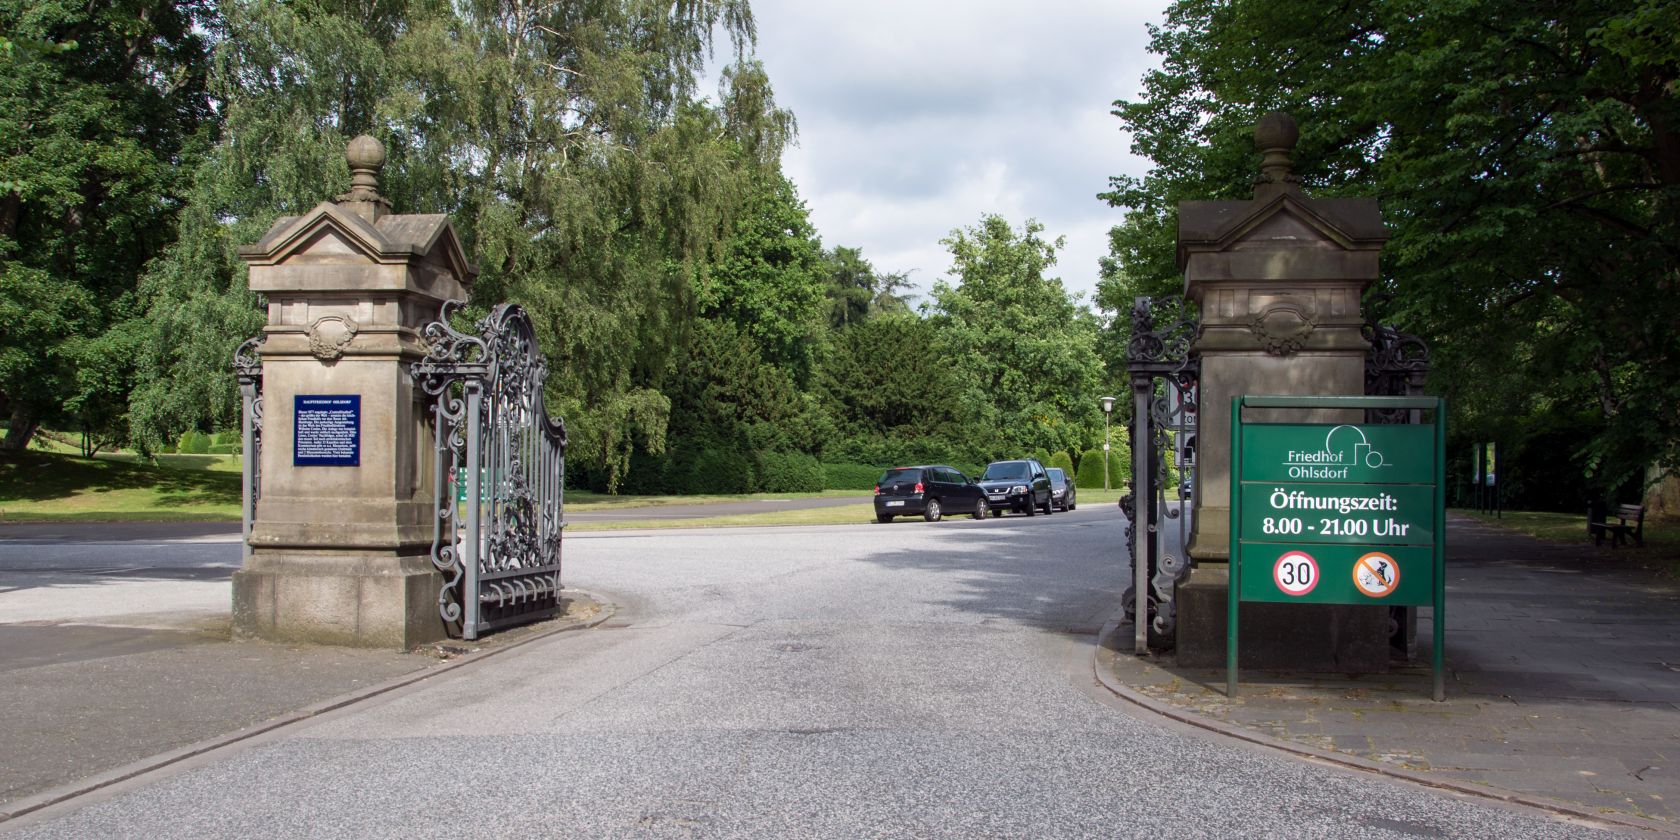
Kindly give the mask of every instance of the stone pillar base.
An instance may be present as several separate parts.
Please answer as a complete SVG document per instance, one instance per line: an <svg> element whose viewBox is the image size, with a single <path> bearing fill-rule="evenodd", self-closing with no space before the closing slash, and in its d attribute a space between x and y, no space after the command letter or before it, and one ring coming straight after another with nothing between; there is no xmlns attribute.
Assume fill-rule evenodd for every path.
<svg viewBox="0 0 1680 840"><path fill-rule="evenodd" d="M1387 672L1389 663L1389 619L1386 607L1375 606L1265 603L1246 602L1240 607L1239 669L1355 674ZM1226 666L1228 615L1228 566L1205 566L1192 569L1190 577L1176 588L1177 620L1176 661L1181 667L1222 669Z"/></svg>
<svg viewBox="0 0 1680 840"><path fill-rule="evenodd" d="M247 565L233 575L233 630L236 638L406 650L445 638L445 628L437 607L443 579L426 557L361 557L349 562L322 562L317 556L305 559L268 556Z"/></svg>

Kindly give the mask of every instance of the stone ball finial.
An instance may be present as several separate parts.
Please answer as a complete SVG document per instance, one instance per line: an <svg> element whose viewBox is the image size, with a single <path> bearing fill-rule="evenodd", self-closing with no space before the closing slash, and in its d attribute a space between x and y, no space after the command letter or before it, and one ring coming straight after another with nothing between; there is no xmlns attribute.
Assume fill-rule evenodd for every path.
<svg viewBox="0 0 1680 840"><path fill-rule="evenodd" d="M1261 117L1254 128L1254 137L1257 148L1262 151L1277 148L1293 150L1299 138L1299 130L1296 121L1284 111L1273 111Z"/></svg>
<svg viewBox="0 0 1680 840"><path fill-rule="evenodd" d="M386 152L381 142L370 135L364 134L356 137L348 143L345 155L351 171L351 188L349 192L337 197L337 203L350 209L372 222L389 211L389 203L378 192L378 173L386 161Z"/></svg>
<svg viewBox="0 0 1680 840"><path fill-rule="evenodd" d="M1255 144L1262 155L1260 171L1256 186L1256 197L1260 198L1264 192L1281 188L1287 191L1298 191L1298 178L1292 174L1292 163L1291 154L1299 138L1299 129L1294 119L1284 111L1273 111L1261 117L1254 129Z"/></svg>
<svg viewBox="0 0 1680 840"><path fill-rule="evenodd" d="M352 170L363 169L377 171L383 167L386 159L386 153L382 143L370 135L362 134L351 140L346 148L346 158Z"/></svg>

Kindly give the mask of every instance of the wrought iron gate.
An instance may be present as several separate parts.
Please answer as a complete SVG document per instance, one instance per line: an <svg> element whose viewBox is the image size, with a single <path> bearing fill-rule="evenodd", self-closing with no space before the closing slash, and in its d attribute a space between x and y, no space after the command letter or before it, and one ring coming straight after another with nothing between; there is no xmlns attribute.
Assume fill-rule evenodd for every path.
<svg viewBox="0 0 1680 840"><path fill-rule="evenodd" d="M1129 521L1126 534L1134 575L1122 601L1134 623L1136 652L1169 645L1175 633L1175 587L1189 572L1188 544L1191 500L1196 482L1197 399L1200 359L1190 349L1197 332L1198 320L1184 308L1168 309L1146 296L1134 300L1131 338L1127 348L1128 368L1133 401L1133 419L1130 440L1133 473L1131 493L1120 504ZM1139 592L1145 593L1144 621L1137 621ZM1178 477L1173 498L1167 498L1172 476ZM1168 322L1157 328L1158 313Z"/></svg>
<svg viewBox="0 0 1680 840"><path fill-rule="evenodd" d="M1130 442L1133 468L1132 492L1120 501L1127 520L1126 541L1134 571L1133 581L1122 597L1128 618L1134 621L1136 652L1171 646L1176 630L1175 591L1191 569L1187 550L1192 502L1197 485L1196 432L1200 360L1192 349L1199 321L1181 305L1166 305L1144 296L1133 301L1132 336L1126 352L1133 399L1133 422ZM1429 367L1427 348L1420 338L1371 322L1361 332L1370 343L1366 364L1365 394L1388 396L1421 396ZM1397 644L1409 650L1416 609L1396 608L1390 622ZM1419 417L1370 411L1365 421L1372 424L1418 422ZM1136 622L1139 591L1144 592L1146 622ZM1173 475L1178 476L1176 493L1168 497Z"/></svg>
<svg viewBox="0 0 1680 840"><path fill-rule="evenodd" d="M262 362L256 351L266 338L266 334L260 334L240 344L235 353L234 367L241 396L242 408L241 416L242 424L241 454L242 458L242 551L247 560L250 555L250 539L261 488L260 455L262 436Z"/></svg>
<svg viewBox="0 0 1680 840"><path fill-rule="evenodd" d="M463 302L450 300L422 333L430 346L427 358L410 369L422 390L433 398L431 410L436 442L435 458L436 518L432 562L446 577L438 608L447 625L463 639L475 639L484 631L552 616L561 609L561 550L566 433L563 421L549 416L542 396L547 370L528 314L516 304L501 304L477 324L478 336L457 332L449 322Z"/></svg>

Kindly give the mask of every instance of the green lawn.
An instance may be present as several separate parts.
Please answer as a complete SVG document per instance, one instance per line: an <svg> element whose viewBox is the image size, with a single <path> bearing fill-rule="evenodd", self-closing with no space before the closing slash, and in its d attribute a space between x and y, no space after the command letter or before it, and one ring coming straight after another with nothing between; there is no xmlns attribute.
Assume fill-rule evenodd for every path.
<svg viewBox="0 0 1680 840"><path fill-rule="evenodd" d="M1473 510L1454 508L1452 512L1553 542L1591 545L1587 532L1585 514L1526 511L1505 511L1498 517ZM1643 529L1644 548L1628 547L1610 549L1608 539L1601 550L1636 566L1672 577L1680 577L1680 521L1669 519L1655 519L1647 517Z"/></svg>
<svg viewBox="0 0 1680 840"><path fill-rule="evenodd" d="M236 460L221 456L167 456L158 466L141 462L132 456L101 457L90 460L78 456L29 451L17 456L0 457L0 521L238 521L241 516L241 478ZM235 461L231 473L223 462Z"/></svg>
<svg viewBox="0 0 1680 840"><path fill-rule="evenodd" d="M734 495L700 495L686 496L664 495L610 495L575 489L566 489L565 494L565 503L568 508L585 511L646 507L769 499L832 498L854 497L867 498L871 494L866 490L834 490L812 493L765 493Z"/></svg>
<svg viewBox="0 0 1680 840"><path fill-rule="evenodd" d="M79 457L66 447L54 446L51 451L32 451L15 458L0 458L0 522L37 521L237 521L240 517L241 485L239 456L161 455L153 463L130 453L103 453L91 460ZM867 491L835 490L818 493L766 493L741 495L673 496L615 496L568 489L565 503L570 510L585 511L736 501L745 499L858 498L858 505L673 520L634 520L571 525L572 530L843 524L872 522L873 510ZM1123 491L1080 490L1079 503L1088 506L1113 506Z"/></svg>

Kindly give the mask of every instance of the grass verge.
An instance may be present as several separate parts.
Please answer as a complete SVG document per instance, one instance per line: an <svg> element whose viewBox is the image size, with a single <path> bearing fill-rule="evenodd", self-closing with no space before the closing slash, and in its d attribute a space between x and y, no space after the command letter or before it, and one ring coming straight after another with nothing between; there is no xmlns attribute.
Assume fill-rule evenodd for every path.
<svg viewBox="0 0 1680 840"><path fill-rule="evenodd" d="M858 497L867 499L869 491L845 490L830 490L821 492L791 493L764 493L733 495L654 496L610 495L575 489L566 489L565 502L567 508L582 511L594 511L675 505L687 505L751 500Z"/></svg>
<svg viewBox="0 0 1680 840"><path fill-rule="evenodd" d="M566 532L654 529L732 527L838 525L874 522L873 503L851 505L686 519L619 520L596 522L574 522L567 525ZM723 501L742 497L722 497Z"/></svg>
<svg viewBox="0 0 1680 840"><path fill-rule="evenodd" d="M241 516L241 474L212 468L207 462L164 466L110 458L85 459L75 456L34 452L27 452L0 458L0 522L27 521L238 521ZM223 456L178 456L189 459L218 458Z"/></svg>

